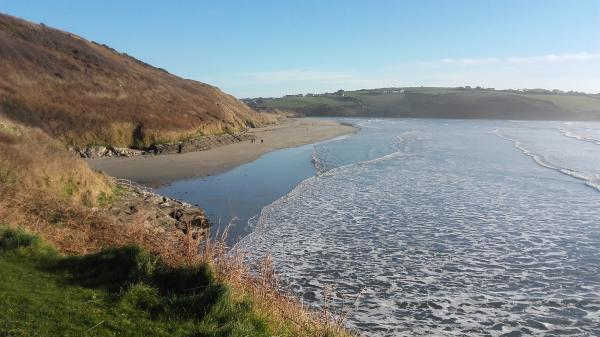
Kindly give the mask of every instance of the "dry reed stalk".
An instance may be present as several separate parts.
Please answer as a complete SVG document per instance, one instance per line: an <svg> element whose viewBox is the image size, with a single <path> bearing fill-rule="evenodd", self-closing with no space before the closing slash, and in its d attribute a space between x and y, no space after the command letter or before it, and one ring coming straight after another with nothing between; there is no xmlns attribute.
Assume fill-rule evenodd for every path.
<svg viewBox="0 0 600 337"><path fill-rule="evenodd" d="M319 311L307 307L297 296L283 288L281 281L274 268L272 256L268 255L262 258L255 267L248 264L245 254L237 248L229 249L225 242L225 235L221 234L214 240L208 239L202 242L201 247L202 262L212 265L218 280L232 286L239 297L250 296L257 305L257 309L265 314L273 322L277 331L287 330L292 336L325 336L331 333L341 336L353 336L344 326L344 322L350 312L357 304L358 296L350 307L339 315L331 315L328 303ZM222 232L227 233L227 229Z"/></svg>

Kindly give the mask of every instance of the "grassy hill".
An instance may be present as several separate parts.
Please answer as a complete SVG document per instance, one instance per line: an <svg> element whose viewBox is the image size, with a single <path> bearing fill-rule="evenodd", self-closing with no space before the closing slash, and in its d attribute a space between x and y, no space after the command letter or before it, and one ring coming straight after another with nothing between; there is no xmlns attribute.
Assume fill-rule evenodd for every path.
<svg viewBox="0 0 600 337"><path fill-rule="evenodd" d="M384 117L419 117L505 119L564 120L600 120L600 97L596 95L587 95L576 93L557 93L538 91L509 91L478 89L446 88L412 87L414 88L390 88L366 90L346 91L343 95L329 94L314 96L288 96L272 99L248 99L248 103L258 109L278 109L292 111L309 116L361 116Z"/></svg>
<svg viewBox="0 0 600 337"><path fill-rule="evenodd" d="M82 146L95 144L121 146L141 146L156 142L174 141L198 135L232 132L269 122L269 117L257 113L231 96L210 85L180 78L106 46L86 40L76 35L29 22L0 13L0 102L0 113L27 125L38 127L69 145Z"/></svg>

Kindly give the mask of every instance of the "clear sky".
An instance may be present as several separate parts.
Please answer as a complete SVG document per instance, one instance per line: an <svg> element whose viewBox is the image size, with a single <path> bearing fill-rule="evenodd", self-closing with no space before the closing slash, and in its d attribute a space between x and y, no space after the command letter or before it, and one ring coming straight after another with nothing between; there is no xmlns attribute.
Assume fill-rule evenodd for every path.
<svg viewBox="0 0 600 337"><path fill-rule="evenodd" d="M285 94L393 86L460 86L465 85L504 88L538 87L600 92L600 0L559 1L543 0L492 1L470 0L359 1L351 0L329 1L224 1L132 1L0 0L0 11L68 31L110 46L183 77L210 83L238 97L277 96Z"/></svg>

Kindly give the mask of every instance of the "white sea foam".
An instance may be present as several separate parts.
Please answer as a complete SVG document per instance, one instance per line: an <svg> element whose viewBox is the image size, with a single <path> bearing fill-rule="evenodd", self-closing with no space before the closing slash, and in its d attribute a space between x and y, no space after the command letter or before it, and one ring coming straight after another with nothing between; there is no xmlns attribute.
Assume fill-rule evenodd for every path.
<svg viewBox="0 0 600 337"><path fill-rule="evenodd" d="M467 128L441 132L437 128L427 132L418 121L411 121L413 127L400 127L390 138L394 151L372 159L335 167L305 180L289 193L262 210L253 233L241 241L239 247L258 257L271 251L277 269L290 288L312 305L319 306L324 286L335 284L334 303L348 305L364 286L366 290L358 307L349 315L349 325L367 336L469 336L513 334L518 335L556 335L568 333L578 336L598 335L600 304L600 214L597 210L600 194L573 184L566 178L552 180L554 173L549 170L532 170L533 165L506 143L485 135L482 130ZM495 134L531 158L541 167L559 170L552 162L496 129ZM488 146L500 146L497 157L485 158ZM371 141L376 134L366 133L363 141ZM512 155L521 160L506 165ZM547 189L548 181L556 185Z"/></svg>
<svg viewBox="0 0 600 337"><path fill-rule="evenodd" d="M311 161L313 165L317 171L317 174L320 174L330 169L332 167L329 167L325 157L323 154L319 155L317 150L324 148L323 145L326 144L346 140L351 135L343 135L327 140L323 141L313 144L313 150L311 156Z"/></svg>
<svg viewBox="0 0 600 337"><path fill-rule="evenodd" d="M376 129L380 130L384 128L381 127L372 125L372 124L377 123L383 121L380 119L370 119L363 122L358 123L357 126L363 128L367 128Z"/></svg>
<svg viewBox="0 0 600 337"><path fill-rule="evenodd" d="M589 173L581 172L568 168L558 166L548 162L544 157L533 152L524 147L524 145L519 141L506 136L501 134L497 128L490 132L505 140L511 141L513 143L514 147L521 151L524 154L532 158L537 164L541 166L549 169L554 170L563 174L582 181L588 186L600 192L600 177L594 174Z"/></svg>
<svg viewBox="0 0 600 337"><path fill-rule="evenodd" d="M317 149L316 145L313 149L311 156L311 161L316 169L318 174L320 174L326 171L327 167L323 160L317 154Z"/></svg>
<svg viewBox="0 0 600 337"><path fill-rule="evenodd" d="M562 128L558 130L565 136L569 138L577 139L577 140L589 142L598 145L600 145L600 139L594 137L583 135L578 134L573 131L571 131L567 130Z"/></svg>

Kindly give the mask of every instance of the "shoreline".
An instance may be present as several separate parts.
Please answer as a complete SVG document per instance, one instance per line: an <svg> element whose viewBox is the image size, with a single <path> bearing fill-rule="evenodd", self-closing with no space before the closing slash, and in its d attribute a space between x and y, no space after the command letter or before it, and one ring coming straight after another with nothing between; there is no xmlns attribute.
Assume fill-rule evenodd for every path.
<svg viewBox="0 0 600 337"><path fill-rule="evenodd" d="M152 155L121 158L101 158L84 160L93 169L101 171L110 176L128 179L143 184L155 187L167 184L173 181L208 176L222 173L238 166L255 160L266 153L285 148L290 148L317 142L356 132L358 128L330 120L309 118L301 118L297 119L289 119L282 123L249 130L248 133L256 136L256 142L245 141L221 146L209 150L176 154Z"/></svg>

